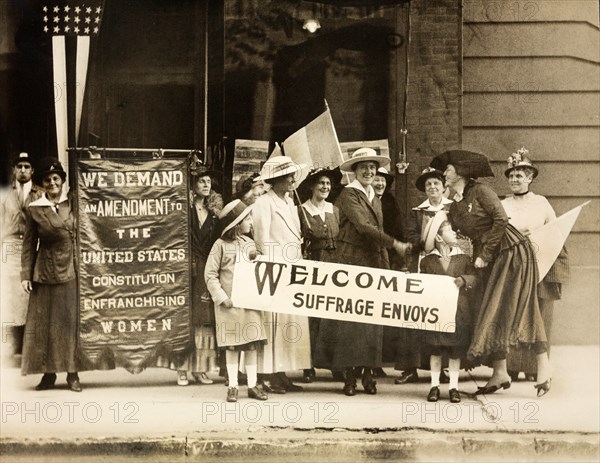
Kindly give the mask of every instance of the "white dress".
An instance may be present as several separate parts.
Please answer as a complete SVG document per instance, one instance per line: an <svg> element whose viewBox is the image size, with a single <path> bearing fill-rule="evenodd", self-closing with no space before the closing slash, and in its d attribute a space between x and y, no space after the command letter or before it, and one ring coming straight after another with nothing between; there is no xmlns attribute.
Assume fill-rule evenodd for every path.
<svg viewBox="0 0 600 463"><path fill-rule="evenodd" d="M253 207L252 215L254 224L254 239L258 252L268 260L294 262L302 258L301 242L300 221L297 208L289 197L283 200L271 190L258 198ZM268 343L264 348L264 356L259 354L259 373L272 373L311 368L311 355L308 317L276 313L263 312Z"/></svg>

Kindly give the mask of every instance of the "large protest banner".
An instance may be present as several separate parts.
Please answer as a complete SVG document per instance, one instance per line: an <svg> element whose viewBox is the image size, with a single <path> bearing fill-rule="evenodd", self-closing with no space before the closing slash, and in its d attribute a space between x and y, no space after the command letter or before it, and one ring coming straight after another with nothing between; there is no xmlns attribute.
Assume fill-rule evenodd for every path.
<svg viewBox="0 0 600 463"><path fill-rule="evenodd" d="M79 247L80 349L86 360L95 368L122 366L134 373L154 364L158 358L169 358L184 351L189 344L190 332L190 303L188 218L189 212L187 159L135 160L95 159L78 161L78 174Z"/></svg>
<svg viewBox="0 0 600 463"><path fill-rule="evenodd" d="M233 280L232 301L235 307L339 320L452 333L455 331L455 321L458 291L453 278L440 275L410 274L388 270L333 263L302 260L291 262L272 262L259 259L252 262L242 260L236 263ZM217 327L217 333L231 331L232 327Z"/></svg>

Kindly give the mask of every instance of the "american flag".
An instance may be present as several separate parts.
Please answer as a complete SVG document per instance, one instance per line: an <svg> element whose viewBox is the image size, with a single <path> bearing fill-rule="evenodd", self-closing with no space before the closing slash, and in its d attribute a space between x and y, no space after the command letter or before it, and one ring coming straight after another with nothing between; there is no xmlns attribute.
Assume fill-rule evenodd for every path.
<svg viewBox="0 0 600 463"><path fill-rule="evenodd" d="M72 1L46 3L42 7L42 13L43 31L48 34L53 35L64 35L68 36L81 35L92 36L99 33L103 10L102 1L90 1L83 3Z"/></svg>
<svg viewBox="0 0 600 463"><path fill-rule="evenodd" d="M64 165L68 166L68 154L67 149L70 143L76 145L78 140L87 76L88 64L90 52L90 40L99 35L104 7L104 0L86 0L82 2L74 0L57 0L50 2L43 2L41 8L42 30L52 41L55 122L56 126L57 152L59 159Z"/></svg>

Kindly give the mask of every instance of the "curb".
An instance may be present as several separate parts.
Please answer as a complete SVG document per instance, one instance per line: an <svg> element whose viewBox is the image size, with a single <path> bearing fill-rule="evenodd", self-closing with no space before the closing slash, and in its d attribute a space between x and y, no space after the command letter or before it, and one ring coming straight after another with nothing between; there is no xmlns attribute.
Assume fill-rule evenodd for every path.
<svg viewBox="0 0 600 463"><path fill-rule="evenodd" d="M521 433L499 432L445 432L413 429L381 430L376 429L357 431L336 428L309 430L287 429L265 427L252 430L252 434L242 433L192 433L185 437L134 439L102 438L70 440L66 439L19 440L4 438L0 441L0 454L3 462L66 461L165 461L174 462L203 461L252 462L308 461L312 463L329 462L362 462L386 460L399 461L522 461L548 462L569 461L582 462L600 461L599 433L571 433L539 432Z"/></svg>

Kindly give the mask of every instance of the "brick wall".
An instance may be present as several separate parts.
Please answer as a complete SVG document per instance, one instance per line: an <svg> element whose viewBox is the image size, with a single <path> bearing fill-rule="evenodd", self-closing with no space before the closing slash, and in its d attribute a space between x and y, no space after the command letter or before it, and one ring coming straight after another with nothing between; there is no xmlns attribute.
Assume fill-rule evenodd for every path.
<svg viewBox="0 0 600 463"><path fill-rule="evenodd" d="M427 0L412 0L411 4L410 17L409 76L407 113L408 138L407 143L407 159L410 164L406 175L398 183L397 197L401 203L405 201L404 207L410 208L419 203L422 197L414 185L415 181L422 169L426 167L434 155L461 143L462 120L461 107L462 72L462 52L461 48L462 24L460 0L441 0L434 2Z"/></svg>

